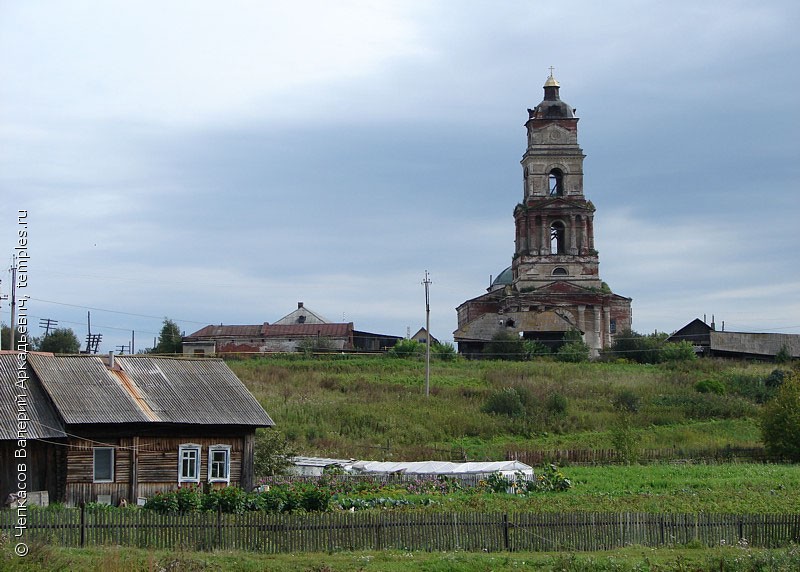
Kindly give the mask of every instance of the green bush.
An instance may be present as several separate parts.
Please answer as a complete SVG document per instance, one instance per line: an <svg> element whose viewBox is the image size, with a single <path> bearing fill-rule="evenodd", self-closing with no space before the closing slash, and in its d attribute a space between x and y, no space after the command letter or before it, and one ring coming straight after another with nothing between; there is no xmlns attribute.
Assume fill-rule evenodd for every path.
<svg viewBox="0 0 800 572"><path fill-rule="evenodd" d="M637 413L641 404L641 398L631 390L626 389L619 392L613 397L612 402L613 407L618 411L621 411L631 413Z"/></svg>
<svg viewBox="0 0 800 572"><path fill-rule="evenodd" d="M449 342L443 343L433 343L431 347L431 356L442 361L454 361L458 356L455 346Z"/></svg>
<svg viewBox="0 0 800 572"><path fill-rule="evenodd" d="M568 490L572 487L572 482L553 463L545 466L540 471L535 474L535 479L527 482L525 488L526 492L560 492Z"/></svg>
<svg viewBox="0 0 800 572"><path fill-rule="evenodd" d="M775 357L775 363L785 364L791 362L792 358L791 354L787 346L783 345L777 353Z"/></svg>
<svg viewBox="0 0 800 572"><path fill-rule="evenodd" d="M589 361L590 351L589 346L582 341L575 340L567 343L561 346L557 351L555 356L556 360L563 362L576 363L586 362Z"/></svg>
<svg viewBox="0 0 800 572"><path fill-rule="evenodd" d="M521 361L527 358L526 348L522 339L517 335L511 332L499 332L493 336L492 340L488 343L484 349L484 353L485 357L492 359L512 361Z"/></svg>
<svg viewBox="0 0 800 572"><path fill-rule="evenodd" d="M523 340L523 346L527 359L533 359L541 357L546 357L552 354L551 348L536 340Z"/></svg>
<svg viewBox="0 0 800 572"><path fill-rule="evenodd" d="M291 464L291 457L297 455L282 433L274 428L257 429L254 448L254 471L256 476L261 477L283 474Z"/></svg>
<svg viewBox="0 0 800 572"><path fill-rule="evenodd" d="M247 493L238 487L232 486L211 490L202 496L201 503L201 509L214 511L219 510L226 513L237 514L245 512L250 504Z"/></svg>
<svg viewBox="0 0 800 572"><path fill-rule="evenodd" d="M697 359L697 356L691 343L685 339L679 342L664 343L660 350L658 358L660 362L691 361Z"/></svg>
<svg viewBox="0 0 800 572"><path fill-rule="evenodd" d="M404 339L397 342L388 352L389 356L397 358L408 358L422 355L425 350L425 345L411 339Z"/></svg>
<svg viewBox="0 0 800 572"><path fill-rule="evenodd" d="M771 456L796 462L800 460L800 378L795 373L786 376L774 399L766 404L763 411L761 421L762 438L767 452Z"/></svg>
<svg viewBox="0 0 800 572"><path fill-rule="evenodd" d="M545 408L549 414L559 417L562 417L566 415L568 407L568 402L566 397L559 393L554 393L549 395L545 404Z"/></svg>
<svg viewBox="0 0 800 572"><path fill-rule="evenodd" d="M726 391L725 385L722 381L715 379L706 379L697 382L694 387L698 393L712 393L718 395L724 395Z"/></svg>
<svg viewBox="0 0 800 572"><path fill-rule="evenodd" d="M624 330L615 335L613 343L611 347L604 355L613 359L624 359L641 363L647 363L653 364L661 362L661 347L666 337L666 334L654 334L645 336L632 330Z"/></svg>
<svg viewBox="0 0 800 572"><path fill-rule="evenodd" d="M506 415L510 417L520 417L524 415L525 411L525 406L519 392L514 387L507 387L496 391L491 394L481 409L485 413Z"/></svg>
<svg viewBox="0 0 800 572"><path fill-rule="evenodd" d="M195 512L200 510L202 506L202 494L197 486L191 485L182 486L174 491L158 492L146 501L145 508L161 513L182 513Z"/></svg>
<svg viewBox="0 0 800 572"><path fill-rule="evenodd" d="M774 369L764 380L764 384L768 387L772 388L776 388L781 386L786 376L792 372L784 370L778 369Z"/></svg>

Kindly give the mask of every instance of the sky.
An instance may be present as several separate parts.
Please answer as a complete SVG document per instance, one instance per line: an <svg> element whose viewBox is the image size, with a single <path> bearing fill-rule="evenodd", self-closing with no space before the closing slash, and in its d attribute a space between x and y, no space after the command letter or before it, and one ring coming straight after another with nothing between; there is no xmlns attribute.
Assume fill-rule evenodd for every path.
<svg viewBox="0 0 800 572"><path fill-rule="evenodd" d="M452 342L458 304L485 292L491 278L510 265L514 247L513 210L523 194L520 160L525 150L527 109L540 103L550 66L561 85L561 98L577 109L586 195L595 205L595 237L600 256L600 276L618 294L633 298L633 328L638 332L673 331L703 316L730 331L800 332L800 226L799 4L794 0L499 2L406 0L402 1L140 0L0 0L0 293L10 294L12 256L18 240L18 211L27 211L27 314L33 335L47 317L85 339L90 311L93 332L104 335L100 351L118 350L133 338L136 351L152 345L166 316L188 334L208 324L272 323L296 308L299 301L331 321L352 321L358 330L404 336L425 325L424 272L430 272L431 334ZM7 299L0 307L4 324L11 320Z"/></svg>

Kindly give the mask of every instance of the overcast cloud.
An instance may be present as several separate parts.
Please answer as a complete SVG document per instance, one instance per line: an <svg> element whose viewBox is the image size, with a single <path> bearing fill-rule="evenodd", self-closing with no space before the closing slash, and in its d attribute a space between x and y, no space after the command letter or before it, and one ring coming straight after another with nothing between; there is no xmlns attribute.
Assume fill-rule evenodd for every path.
<svg viewBox="0 0 800 572"><path fill-rule="evenodd" d="M126 343L134 329L138 348L150 346L166 315L188 333L210 323L251 324L276 321L301 302L330 319L353 321L357 329L400 335L424 325L423 271L431 271L432 334L452 341L458 303L483 293L489 281L512 262L514 227L512 209L521 199L526 110L540 102L551 64L565 100L578 109L580 143L585 153L585 192L597 208L595 222L601 277L618 293L633 298L634 329L672 331L696 317L714 316L730 330L800 333L800 267L797 263L800 159L798 3L792 0L567 3L447 1L331 2L44 0L0 0L0 240L8 268L16 241L16 210L29 211L31 321L50 317L86 336L86 312L92 308L93 331L104 333L104 352ZM2 293L9 293L10 276L3 273ZM9 323L8 302L2 303L3 322Z"/></svg>

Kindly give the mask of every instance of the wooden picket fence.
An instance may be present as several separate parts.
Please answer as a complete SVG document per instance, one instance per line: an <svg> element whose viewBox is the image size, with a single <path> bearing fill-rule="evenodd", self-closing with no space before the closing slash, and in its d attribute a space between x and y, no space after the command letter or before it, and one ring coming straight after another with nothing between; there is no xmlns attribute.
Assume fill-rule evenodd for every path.
<svg viewBox="0 0 800 572"><path fill-rule="evenodd" d="M642 463L673 462L697 462L714 463L737 462L764 462L769 460L763 447L739 447L730 446L715 448L678 448L643 449L638 451L637 462ZM555 463L561 465L601 465L618 464L622 462L618 451L614 449L556 449L552 450L515 450L506 452L506 460L517 460L535 467L547 463Z"/></svg>
<svg viewBox="0 0 800 572"><path fill-rule="evenodd" d="M329 513L294 515L254 512L237 515L217 513L195 513L183 515L162 515L142 510L93 511L77 509L65 509L60 511L28 510L24 541L69 546L120 545L147 548L195 550L237 549L271 553L393 549L435 551L552 551L556 550L593 551L636 545L653 547L697 543L707 546L744 544L761 547L780 547L800 541L800 514L772 515L607 513L357 513ZM13 538L16 534L17 510L0 510L0 531Z"/></svg>

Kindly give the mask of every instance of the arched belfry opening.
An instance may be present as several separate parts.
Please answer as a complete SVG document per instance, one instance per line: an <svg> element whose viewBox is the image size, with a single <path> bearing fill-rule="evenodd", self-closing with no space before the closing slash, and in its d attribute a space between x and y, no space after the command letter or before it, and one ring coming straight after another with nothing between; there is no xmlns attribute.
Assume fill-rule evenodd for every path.
<svg viewBox="0 0 800 572"><path fill-rule="evenodd" d="M559 196L559 197L564 195L564 174L559 168L555 168L550 171L549 176L549 182L550 196Z"/></svg>
<svg viewBox="0 0 800 572"><path fill-rule="evenodd" d="M551 245L550 254L566 254L565 226L563 222L559 221L556 221L551 224L550 240L550 247Z"/></svg>

